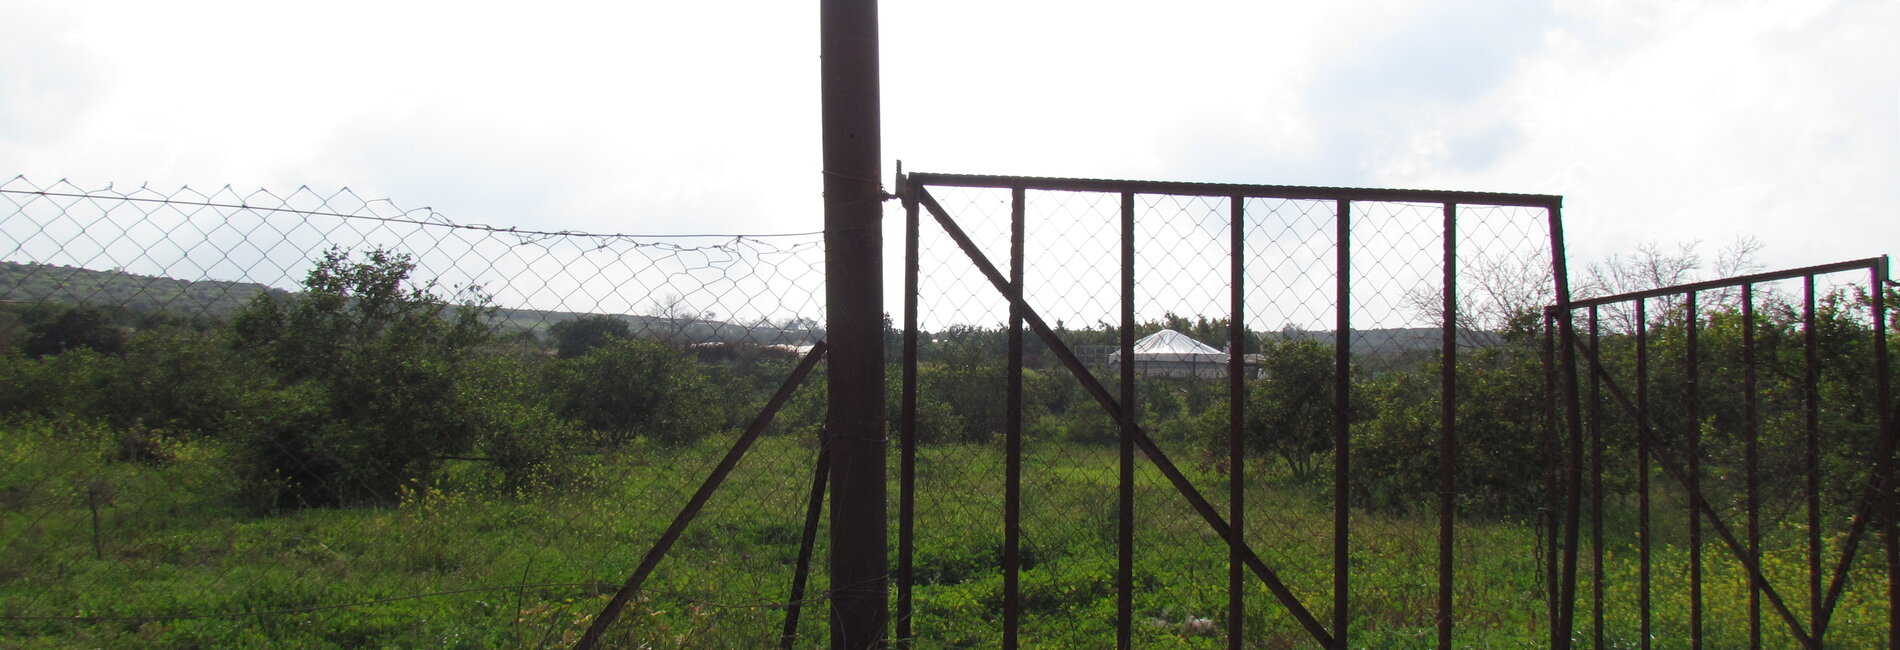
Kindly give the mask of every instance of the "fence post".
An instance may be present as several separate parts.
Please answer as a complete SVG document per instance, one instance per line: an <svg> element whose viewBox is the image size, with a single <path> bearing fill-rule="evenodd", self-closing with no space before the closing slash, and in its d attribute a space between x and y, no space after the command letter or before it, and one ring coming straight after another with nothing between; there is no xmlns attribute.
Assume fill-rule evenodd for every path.
<svg viewBox="0 0 1900 650"><path fill-rule="evenodd" d="M881 648L888 622L883 343L882 321L880 145L877 0L822 0L820 8L823 180L825 210L827 339L833 347L829 363L828 427L832 435L831 614L832 649Z"/></svg>

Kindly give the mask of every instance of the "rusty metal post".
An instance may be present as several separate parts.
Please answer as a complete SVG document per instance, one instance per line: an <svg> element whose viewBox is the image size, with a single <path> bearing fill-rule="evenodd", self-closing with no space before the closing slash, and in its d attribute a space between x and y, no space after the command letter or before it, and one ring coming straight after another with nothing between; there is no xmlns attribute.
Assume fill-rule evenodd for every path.
<svg viewBox="0 0 1900 650"><path fill-rule="evenodd" d="M1559 338L1565 409L1565 428L1568 436L1564 480L1563 544L1558 591L1559 614L1551 626L1551 647L1559 649L1571 648L1574 617L1578 540L1581 500L1582 426L1578 385L1575 324L1568 305L1571 300L1561 218L1561 206L1554 205L1549 208L1549 218L1556 300L1559 311Z"/></svg>
<svg viewBox="0 0 1900 650"><path fill-rule="evenodd" d="M1350 360L1351 356L1350 257L1350 202L1341 198L1336 204L1336 242L1334 388L1335 395L1333 432L1335 457L1333 521L1333 617L1335 648L1348 648L1350 613L1349 569L1350 513L1349 491L1350 477Z"/></svg>
<svg viewBox="0 0 1900 650"><path fill-rule="evenodd" d="M1761 560L1759 510L1759 423L1757 397L1757 386L1754 291L1752 283L1742 285L1742 347L1744 371L1744 454L1746 493L1746 528L1749 562L1758 564ZM1761 645L1761 583L1758 572L1750 572L1748 602L1750 648L1759 649Z"/></svg>
<svg viewBox="0 0 1900 650"><path fill-rule="evenodd" d="M1690 591L1690 619L1691 647L1698 650L1702 647L1703 616L1701 510L1693 505L1700 498L1701 423L1698 354L1698 325L1697 292L1687 293L1684 325L1685 329L1687 412L1686 432L1687 438L1687 488L1691 502L1689 525L1690 565L1689 569Z"/></svg>
<svg viewBox="0 0 1900 650"><path fill-rule="evenodd" d="M1802 314L1804 359L1803 388L1808 556L1809 625L1817 649L1823 638L1824 627L1821 617L1823 612L1822 561L1824 550L1821 539L1819 440L1819 374L1818 333L1816 326L1815 275L1804 277Z"/></svg>
<svg viewBox="0 0 1900 650"><path fill-rule="evenodd" d="M1133 609L1132 599L1134 552L1134 478L1135 424L1138 413L1135 397L1134 316L1135 259L1134 194L1125 192L1121 196L1121 265L1120 398L1122 417L1119 439L1118 482L1117 572L1115 580L1117 596L1116 613L1117 649L1126 650L1132 647Z"/></svg>
<svg viewBox="0 0 1900 650"><path fill-rule="evenodd" d="M906 217L904 287L904 323L901 380L900 424L901 430L898 583L897 587L896 638L901 643L907 643L912 637L913 596L915 553L916 454L918 445L916 428L918 388L918 291L920 264L919 257L919 208L915 193L902 175L900 164L899 191L903 198Z"/></svg>
<svg viewBox="0 0 1900 650"><path fill-rule="evenodd" d="M1244 315L1245 270L1243 241L1244 237L1245 198L1240 196L1230 197L1230 300L1228 377L1229 383L1228 435L1229 449L1229 521L1235 535L1228 545L1228 647L1232 650L1241 650L1244 646L1244 600L1245 568L1240 548L1245 535L1245 468L1246 452L1244 429L1246 387L1245 378L1245 345L1247 338Z"/></svg>
<svg viewBox="0 0 1900 650"><path fill-rule="evenodd" d="M1592 636L1594 648L1604 648L1604 584L1605 574L1604 561L1605 551L1603 537L1604 516L1603 479L1604 466L1603 413L1601 393L1601 381L1596 373L1591 373L1588 412L1589 416L1591 492L1592 597ZM1600 336L1600 314L1598 306L1593 305L1588 308L1588 337L1591 354L1597 359L1601 359Z"/></svg>
<svg viewBox="0 0 1900 650"><path fill-rule="evenodd" d="M1437 634L1438 648L1450 650L1453 639L1453 584L1455 573L1453 558L1454 542L1456 449L1457 313L1456 256L1456 204L1448 203L1443 206L1443 315L1441 348L1440 445Z"/></svg>
<svg viewBox="0 0 1900 650"><path fill-rule="evenodd" d="M832 649L880 648L885 642L889 615L888 600L884 400L882 247L881 222L883 193L879 186L881 160L878 63L878 17L876 0L820 0L820 27L824 206L825 210L827 341L833 346L829 362L828 426L832 436L830 579Z"/></svg>
<svg viewBox="0 0 1900 650"><path fill-rule="evenodd" d="M1004 586L1003 603L1003 649L1011 650L1017 647L1021 621L1020 556L1021 527L1023 362L1023 319L1024 273L1025 189L1013 187L1010 229L1010 299L1007 359L1005 444L1006 450L1004 543L1002 557Z"/></svg>
<svg viewBox="0 0 1900 650"><path fill-rule="evenodd" d="M1882 255L1871 272L1870 307L1873 324L1875 363L1875 396L1881 451L1876 463L1877 482L1880 492L1882 530L1885 538L1884 547L1888 582L1889 640L1900 640L1900 520L1900 498L1896 497L1894 459L1896 438L1900 433L1894 421L1888 340L1888 318L1885 295L1890 277L1888 257Z"/></svg>
<svg viewBox="0 0 1900 650"><path fill-rule="evenodd" d="M1560 471L1562 464L1561 442L1557 422L1557 400L1558 384L1556 362L1556 309L1550 308L1544 312L1542 362L1544 386L1545 448L1545 502L1542 520L1545 527L1542 533L1542 541L1545 551L1543 569L1547 623L1554 632L1562 610L1559 605L1560 571L1559 567L1560 505L1559 501Z"/></svg>
<svg viewBox="0 0 1900 650"><path fill-rule="evenodd" d="M1637 299L1635 308L1636 328L1636 417L1638 426L1637 447L1639 518L1639 642L1641 650L1650 650L1652 634L1651 595L1652 585L1652 545L1650 487L1651 466L1648 436L1641 434L1650 428L1648 421L1649 405L1648 337L1646 299Z"/></svg>

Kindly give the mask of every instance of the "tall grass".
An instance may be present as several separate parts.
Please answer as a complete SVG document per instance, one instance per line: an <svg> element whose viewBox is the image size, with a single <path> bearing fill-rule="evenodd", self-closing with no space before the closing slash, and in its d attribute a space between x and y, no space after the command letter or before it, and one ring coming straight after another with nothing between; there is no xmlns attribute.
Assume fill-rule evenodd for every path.
<svg viewBox="0 0 1900 650"><path fill-rule="evenodd" d="M228 450L211 441L165 441L160 463L118 460L121 433L84 423L25 421L0 427L0 616L0 647L567 647L575 641L731 441L721 435L681 449L632 444L521 488L469 462L429 485L411 485L397 506L263 512L244 503L228 469ZM781 435L763 439L685 534L609 637L618 646L652 648L766 647L779 641L815 445ZM1115 638L1116 451L1112 447L1050 442L1030 445L1025 458L1023 640L1036 647L1099 647ZM1002 460L998 445L927 446L921 453L915 626L919 647L989 647L998 643L1001 618ZM1137 459L1135 632L1138 647L1212 648L1224 646L1228 555L1221 542L1149 463ZM1423 507L1410 514L1353 512L1351 639L1355 647L1420 647L1434 644L1437 522ZM1462 647L1532 647L1549 638L1536 529L1521 521L1461 520L1456 551L1457 644ZM1323 487L1278 473L1255 469L1248 484L1248 541L1322 622L1332 618L1332 507ZM1870 544L1854 572L1828 638L1844 648L1885 644L1885 577ZM1746 642L1746 578L1724 549L1711 544L1705 551L1710 647ZM1655 552L1658 647L1686 646L1686 549L1673 544ZM1636 644L1635 549L1621 542L1605 556L1607 638L1617 648ZM1251 575L1247 578L1246 643L1253 647L1306 647L1311 639ZM1802 531L1777 528L1765 557L1768 571L1805 619ZM823 645L826 610L820 595L803 610L798 646ZM1224 512L1227 482L1217 467L1188 466L1189 478ZM1590 634L1587 582L1580 589L1578 638ZM1764 621L1770 647L1792 643L1770 613ZM810 594L823 594L824 534Z"/></svg>

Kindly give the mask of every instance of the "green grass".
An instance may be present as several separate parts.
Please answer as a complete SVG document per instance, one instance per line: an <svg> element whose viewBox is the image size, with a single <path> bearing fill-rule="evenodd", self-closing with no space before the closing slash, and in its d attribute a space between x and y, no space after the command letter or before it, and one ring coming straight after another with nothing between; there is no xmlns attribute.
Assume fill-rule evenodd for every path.
<svg viewBox="0 0 1900 650"><path fill-rule="evenodd" d="M633 446L531 489L510 490L473 466L453 467L437 485L417 485L395 506L260 512L242 505L219 446L207 442L169 443L170 461L157 464L112 461L113 433L87 426L26 423L0 429L0 616L0 647L570 647L731 441L728 434L682 450ZM685 534L609 637L618 648L767 647L778 641L815 449L807 441L764 438ZM1115 638L1116 451L1110 447L1032 443L1025 458L1022 640L1033 647L1100 647ZM921 647L992 647L1001 639L1002 459L998 446L944 445L920 452L915 630ZM1225 547L1146 460L1137 462L1135 634L1138 647L1224 648L1227 567ZM1430 647L1435 641L1437 524L1427 508L1411 515L1353 512L1351 638L1355 647ZM1541 645L1548 635L1535 530L1522 522L1472 520L1459 523L1456 559L1457 646L1511 648ZM1247 539L1310 611L1331 627L1331 503L1318 485L1255 468L1248 489ZM1828 635L1833 645L1862 648L1885 644L1885 598L1877 543L1868 543ZM1706 550L1709 647L1729 647L1746 641L1746 578L1722 548L1712 543ZM1656 551L1657 647L1687 646L1686 551L1678 545ZM1622 543L1606 556L1607 639L1616 648L1635 644L1635 550ZM1307 635L1251 574L1246 580L1248 646L1307 647ZM1805 620L1801 530L1772 529L1767 570ZM1176 451L1194 483L1225 513L1227 478ZM804 608L799 647L822 646L826 610L816 599ZM1589 557L1580 568L1578 638L1589 639ZM1770 611L1763 622L1770 648L1790 645L1785 629ZM809 593L823 593L824 534ZM1212 634L1194 635L1184 621L1213 619Z"/></svg>

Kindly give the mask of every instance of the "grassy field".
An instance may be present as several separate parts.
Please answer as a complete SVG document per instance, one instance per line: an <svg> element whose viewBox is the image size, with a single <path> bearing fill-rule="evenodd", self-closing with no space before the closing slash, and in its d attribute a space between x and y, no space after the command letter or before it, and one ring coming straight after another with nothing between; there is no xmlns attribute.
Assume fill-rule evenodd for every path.
<svg viewBox="0 0 1900 650"><path fill-rule="evenodd" d="M470 464L388 506L263 512L241 505L219 445L168 442L163 464L114 461L114 434L85 425L26 422L0 430L0 616L0 647L566 647L573 643L732 439L723 435L689 448L628 447L538 486L511 490ZM619 648L765 647L776 643L784 618L815 447L804 440L764 438L687 532L610 637ZM1051 443L1031 446L1025 459L1023 641L1035 647L1101 647L1114 639L1115 449ZM1002 457L998 446L945 445L926 448L919 458L917 647L991 647L1000 639ZM1138 647L1223 648L1227 569L1225 548L1156 471L1142 461L1137 483L1136 635ZM1352 642L1355 647L1426 647L1434 642L1436 522L1429 514L1355 513L1352 526ZM1548 634L1536 531L1520 521L1461 521L1456 553L1457 646L1510 648L1542 645ZM1331 505L1322 488L1258 470L1247 491L1249 541L1323 622L1331 618ZM1828 636L1840 648L1885 645L1885 579L1874 545L1866 546ZM1658 647L1687 647L1686 549L1666 526L1659 533L1655 618ZM1710 648L1746 643L1745 577L1713 543L1707 551ZM1614 534L1606 564L1606 641L1615 648L1636 644L1635 549ZM1311 642L1256 580L1248 579L1247 641L1254 647L1309 647ZM1804 619L1803 555L1792 546L1771 546L1767 567ZM1192 478L1224 512L1226 478L1181 452ZM803 610L799 647L823 644L825 604L816 596ZM1579 591L1579 638L1590 635L1587 579ZM1768 613L1768 647L1791 646L1784 627ZM824 593L822 533L810 593ZM1771 530L1773 540L1799 540L1800 529Z"/></svg>

